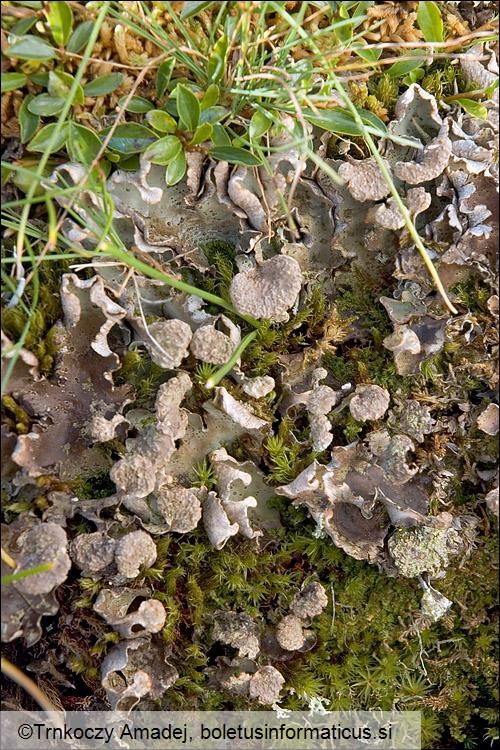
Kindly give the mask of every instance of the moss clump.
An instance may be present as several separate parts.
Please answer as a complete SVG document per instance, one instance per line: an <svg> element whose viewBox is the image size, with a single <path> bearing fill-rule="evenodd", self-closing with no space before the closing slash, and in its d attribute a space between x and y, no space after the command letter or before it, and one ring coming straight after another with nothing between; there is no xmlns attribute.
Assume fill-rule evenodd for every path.
<svg viewBox="0 0 500 750"><path fill-rule="evenodd" d="M385 108L389 116L392 116L395 104L399 94L399 85L396 79L387 75L383 75L378 78L372 77L369 81L368 86L369 90Z"/></svg>
<svg viewBox="0 0 500 750"><path fill-rule="evenodd" d="M472 312L477 313L483 313L487 312L487 308L486 304L491 294L487 286L482 283L475 274L471 274L468 279L453 286L451 290L456 296L456 303L465 307Z"/></svg>
<svg viewBox="0 0 500 750"><path fill-rule="evenodd" d="M6 424L10 429L18 434L27 434L31 428L31 419L27 413L16 401L11 395L4 395L1 402L2 408L2 422Z"/></svg>
<svg viewBox="0 0 500 750"><path fill-rule="evenodd" d="M121 366L114 376L114 381L116 385L130 384L134 389L135 394L134 408L140 408L149 409L153 407L157 392L160 384L168 380L168 372L152 361L147 353L143 350L137 349L126 351L122 357Z"/></svg>
<svg viewBox="0 0 500 750"><path fill-rule="evenodd" d="M58 349L55 324L63 316L59 292L61 274L68 270L67 262L43 264L38 272L39 294L36 308L28 313L28 308L32 299L32 291L30 287L26 289L24 297L24 306L20 302L15 308L2 308L2 328L13 341L17 343L29 321L29 327L24 342L24 347L35 354L38 358L40 372L48 378L52 373Z"/></svg>
<svg viewBox="0 0 500 750"><path fill-rule="evenodd" d="M110 480L108 468L97 473L80 480L74 487L75 494L81 499L96 499L108 497L113 494L116 490L114 483Z"/></svg>

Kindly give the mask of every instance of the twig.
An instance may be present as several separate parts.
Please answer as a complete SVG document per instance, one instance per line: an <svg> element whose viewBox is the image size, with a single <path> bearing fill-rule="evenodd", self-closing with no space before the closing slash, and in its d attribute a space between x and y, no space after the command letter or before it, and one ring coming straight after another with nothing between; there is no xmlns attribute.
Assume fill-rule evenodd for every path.
<svg viewBox="0 0 500 750"><path fill-rule="evenodd" d="M1 661L1 672L21 687L36 701L43 711L51 712L59 714L58 708L53 704L42 690L38 687L34 681L25 674L20 669L2 656ZM59 716L57 716L57 722L59 726L63 727L63 723Z"/></svg>

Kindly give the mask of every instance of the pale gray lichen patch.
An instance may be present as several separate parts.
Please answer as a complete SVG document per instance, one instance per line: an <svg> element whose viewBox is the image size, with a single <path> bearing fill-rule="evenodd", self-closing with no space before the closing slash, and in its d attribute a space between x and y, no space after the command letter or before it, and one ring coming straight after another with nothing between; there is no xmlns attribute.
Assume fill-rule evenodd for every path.
<svg viewBox="0 0 500 750"><path fill-rule="evenodd" d="M152 641L148 638L138 638L123 641L111 649L104 659L101 668L102 685L106 691L107 698L112 710L129 711L136 706L141 699L147 696L154 700L162 697L166 690L174 684L179 676L177 670L169 664L168 659L169 653L161 641Z"/></svg>
<svg viewBox="0 0 500 750"><path fill-rule="evenodd" d="M281 673L273 666L266 666L260 668L251 678L249 684L249 695L252 700L255 700L262 705L272 705L278 702L280 697L280 692L285 682L285 680Z"/></svg>
<svg viewBox="0 0 500 750"><path fill-rule="evenodd" d="M17 541L22 553L17 557L17 563L14 573L20 573L45 564L51 564L50 570L32 574L16 582L16 589L21 593L27 595L40 595L48 593L65 581L71 567L71 560L67 551L67 538L65 530L59 525L52 523L39 523L21 534Z"/></svg>
<svg viewBox="0 0 500 750"><path fill-rule="evenodd" d="M452 144L448 134L449 126L447 121L441 127L437 136L420 152L418 161L401 162L397 162L394 169L396 177L401 180L413 185L417 185L423 182L428 182L437 178L444 171L448 164L452 151Z"/></svg>
<svg viewBox="0 0 500 750"><path fill-rule="evenodd" d="M389 198L386 204L382 204L376 207L373 213L374 220L383 227L388 229L395 230L402 229L405 225L405 221L394 198ZM423 187L409 189L406 197L408 210L413 220L430 206L432 198L431 194L426 192Z"/></svg>
<svg viewBox="0 0 500 750"><path fill-rule="evenodd" d="M200 326L193 334L190 346L191 351L194 357L203 362L221 365L228 361L234 349L230 337L221 331L217 330L214 325L209 325Z"/></svg>
<svg viewBox="0 0 500 750"><path fill-rule="evenodd" d="M238 523L231 523L223 507L220 499L215 492L209 491L203 501L203 511L202 515L204 527L210 543L218 550L222 549L230 537L236 535L240 529Z"/></svg>
<svg viewBox="0 0 500 750"><path fill-rule="evenodd" d="M400 404L398 408L391 411L388 422L390 426L397 428L399 432L403 433L419 443L423 442L426 435L431 434L434 430L437 421L431 416L429 407L413 399L410 399Z"/></svg>
<svg viewBox="0 0 500 750"><path fill-rule="evenodd" d="M400 574L406 577L412 578L426 572L433 577L437 576L449 563L449 552L447 542L448 531L445 529L423 526L411 528L398 528L388 540L388 550Z"/></svg>
<svg viewBox="0 0 500 750"><path fill-rule="evenodd" d="M181 362L188 354L188 347L191 341L192 333L189 325L178 319L170 319L172 320L157 321L151 324L148 328L148 336L143 341L153 362L166 369L174 369L180 366Z"/></svg>
<svg viewBox="0 0 500 750"><path fill-rule="evenodd" d="M351 159L349 161L342 163L338 169L339 176L347 182L348 188L354 199L360 202L380 200L388 195L390 191L386 182L374 157L368 157L370 158L358 161Z"/></svg>
<svg viewBox="0 0 500 750"><path fill-rule="evenodd" d="M87 429L90 438L97 442L107 442L115 438L117 429L122 425L128 424L124 416L120 414L115 414L110 420L100 414L95 414L90 421Z"/></svg>
<svg viewBox="0 0 500 750"><path fill-rule="evenodd" d="M406 435L398 434L392 436L380 459L380 463L388 480L397 484L403 484L411 480L418 471L418 466L412 466L407 463L407 454L415 449L414 442Z"/></svg>
<svg viewBox="0 0 500 750"><path fill-rule="evenodd" d="M117 542L115 552L115 562L119 573L127 578L135 578L139 575L141 567L149 567L155 562L157 555L156 546L151 536L144 531L138 530L125 535Z"/></svg>
<svg viewBox="0 0 500 750"><path fill-rule="evenodd" d="M193 490L177 485L163 485L154 494L154 499L157 511L163 518L168 530L178 533L185 533L195 529L201 519L202 511L200 500Z"/></svg>
<svg viewBox="0 0 500 750"><path fill-rule="evenodd" d="M154 464L150 459L138 454L131 454L121 459L113 465L110 471L110 478L120 490L128 494L132 494L140 498L146 497L154 490L156 481L155 476Z"/></svg>
<svg viewBox="0 0 500 750"><path fill-rule="evenodd" d="M276 632L276 638L280 646L287 651L295 651L301 649L304 645L306 641L306 636L304 632L302 621L295 614L290 614L284 616L277 625Z"/></svg>
<svg viewBox="0 0 500 750"><path fill-rule="evenodd" d="M263 398L274 390L275 386L275 379L269 376L255 376L257 377L250 378L244 377L241 381L241 385L244 392L252 398L256 399Z"/></svg>
<svg viewBox="0 0 500 750"><path fill-rule="evenodd" d="M485 433L492 436L498 434L499 428L499 408L497 404L491 403L483 410L477 419L477 425L480 430Z"/></svg>
<svg viewBox="0 0 500 750"><path fill-rule="evenodd" d="M249 271L236 274L231 283L230 290L231 300L235 308L240 314L252 316L257 319L268 319L274 321L286 321L288 317L288 311L295 302L300 291L303 279L299 264L290 256L278 255L266 261L262 261L255 269Z"/></svg>
<svg viewBox="0 0 500 750"><path fill-rule="evenodd" d="M133 589L125 587L121 587L113 589L101 589L93 606L94 610L124 638L137 638L152 633L158 633L162 628L166 619L166 612L162 603L155 599L150 598L143 600L143 596L148 596L149 592L144 589ZM139 602L137 609L134 609L134 603L138 598Z"/></svg>
<svg viewBox="0 0 500 750"><path fill-rule="evenodd" d="M421 612L422 616L432 622L436 622L447 613L453 604L454 603L438 591L426 584L421 600Z"/></svg>
<svg viewBox="0 0 500 750"><path fill-rule="evenodd" d="M314 451L321 452L331 444L333 438L330 421L327 416L339 399L342 392L337 392L329 386L321 383L329 374L325 368L315 368L312 373L310 390L299 392L291 391L289 387L284 403L286 411L295 404L303 404L307 411L309 421L312 447Z"/></svg>
<svg viewBox="0 0 500 750"><path fill-rule="evenodd" d="M215 617L213 632L212 636L214 641L219 641L238 650L238 656L252 659L256 657L260 650L260 644L259 633L257 625L246 613L228 612L218 612Z"/></svg>
<svg viewBox="0 0 500 750"><path fill-rule="evenodd" d="M103 532L100 531L86 534L80 534L74 538L70 545L70 555L73 561L82 571L84 575L95 575L100 573L110 566L114 560L116 541Z"/></svg>
<svg viewBox="0 0 500 750"><path fill-rule="evenodd" d="M312 582L295 595L290 608L292 613L297 617L303 620L308 620L320 615L324 610L328 603L328 598L324 587L318 582Z"/></svg>
<svg viewBox="0 0 500 750"><path fill-rule="evenodd" d="M386 412L388 408L390 400L390 394L385 388L375 385L360 384L356 386L356 390L349 403L349 408L352 415L355 420L361 422L377 420L382 418Z"/></svg>
<svg viewBox="0 0 500 750"><path fill-rule="evenodd" d="M215 389L216 395L214 401L215 405L229 416L233 421L236 424L250 432L261 432L265 427L269 425L267 421L255 416L245 404L235 398L223 387L219 387Z"/></svg>

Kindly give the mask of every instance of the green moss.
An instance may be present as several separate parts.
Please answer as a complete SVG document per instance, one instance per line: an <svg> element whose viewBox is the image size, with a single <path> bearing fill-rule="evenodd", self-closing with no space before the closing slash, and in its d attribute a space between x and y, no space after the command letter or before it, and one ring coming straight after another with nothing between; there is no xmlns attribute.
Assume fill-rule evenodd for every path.
<svg viewBox="0 0 500 750"><path fill-rule="evenodd" d="M452 293L456 295L455 303L462 305L472 312L477 313L482 313L487 312L487 301L491 295L491 291L489 289L476 274L471 274L467 280L457 284L451 288Z"/></svg>
<svg viewBox="0 0 500 750"><path fill-rule="evenodd" d="M389 115L392 115L395 103L399 95L399 85L396 79L387 75L383 75L378 78L372 77L369 82L368 86L370 91L376 96L378 100L388 111Z"/></svg>
<svg viewBox="0 0 500 750"><path fill-rule="evenodd" d="M160 384L168 380L168 372L152 361L147 353L144 350L134 349L128 351L123 355L120 368L114 376L114 381L116 385L128 384L133 386L136 395L134 403L134 408L153 409L155 399Z"/></svg>
<svg viewBox="0 0 500 750"><path fill-rule="evenodd" d="M61 273L68 271L68 263L63 262L42 264L38 272L39 278L39 297L37 306L31 313L29 317L29 328L24 343L25 348L34 353L38 357L40 371L44 376L48 377L52 374L56 355L58 351L55 323L63 317L59 291ZM2 328L14 342L18 341L28 320L28 316L18 304L16 307L2 309ZM31 288L27 287L24 298L28 306L31 301Z"/></svg>
<svg viewBox="0 0 500 750"><path fill-rule="evenodd" d="M75 485L74 490L75 494L81 499L97 499L107 497L113 494L116 490L115 486L109 476L109 470L104 469L96 473L81 480Z"/></svg>
<svg viewBox="0 0 500 750"><path fill-rule="evenodd" d="M363 425L355 420L350 413L351 412L346 412L346 417L345 421L344 434L346 439L348 443L353 442L359 435L359 434L363 429Z"/></svg>
<svg viewBox="0 0 500 750"><path fill-rule="evenodd" d="M11 395L4 395L1 402L2 406L2 412L5 412L5 423L10 429L18 434L27 434L31 428L31 419L27 413L16 401Z"/></svg>
<svg viewBox="0 0 500 750"><path fill-rule="evenodd" d="M195 487L204 487L209 490L214 488L216 484L213 468L207 458L205 459L193 467L191 483Z"/></svg>

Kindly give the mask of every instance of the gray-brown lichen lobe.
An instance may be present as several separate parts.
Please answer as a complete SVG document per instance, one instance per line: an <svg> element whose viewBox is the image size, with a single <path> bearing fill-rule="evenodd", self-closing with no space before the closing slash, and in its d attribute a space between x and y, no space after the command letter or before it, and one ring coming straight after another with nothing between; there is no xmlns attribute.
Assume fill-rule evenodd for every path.
<svg viewBox="0 0 500 750"><path fill-rule="evenodd" d="M236 274L231 283L230 290L231 301L238 312L259 319L267 319L275 321L282 321L288 318L287 312L294 303L300 291L303 279L299 264L291 257L280 255L272 258L259 264L255 269Z"/></svg>
<svg viewBox="0 0 500 750"><path fill-rule="evenodd" d="M281 688L284 684L285 680L281 673L274 666L266 666L259 669L251 678L249 684L249 694L250 698L263 705L272 705L279 701Z"/></svg>
<svg viewBox="0 0 500 750"><path fill-rule="evenodd" d="M312 582L295 596L290 608L292 613L297 617L303 620L307 620L315 617L321 614L328 604L328 597L324 588L319 582Z"/></svg>
<svg viewBox="0 0 500 750"><path fill-rule="evenodd" d="M42 565L51 565L49 570L30 575L16 582L16 587L18 591L27 595L46 594L66 580L67 575L71 567L71 561L67 551L67 538L65 530L59 525L51 523L41 523L24 532L18 539L18 543L22 548L22 552L17 561L15 572L28 571Z"/></svg>
<svg viewBox="0 0 500 750"><path fill-rule="evenodd" d="M221 365L228 361L233 351L233 346L230 338L224 333L218 330L212 325L206 325L200 327L194 332L190 346L192 354L198 359L203 362Z"/></svg>
<svg viewBox="0 0 500 750"><path fill-rule="evenodd" d="M119 573L127 578L136 578L139 574L141 567L149 567L155 562L157 554L156 546L151 536L144 531L138 530L125 535L117 542L115 552L115 561Z"/></svg>
<svg viewBox="0 0 500 750"><path fill-rule="evenodd" d="M153 362L166 369L173 369L179 367L182 361L188 355L188 347L191 341L192 334L191 329L185 322L175 319L153 322L148 328L148 337L143 340Z"/></svg>
<svg viewBox="0 0 500 750"><path fill-rule="evenodd" d="M238 655L241 657L255 658L259 652L260 648L260 642L258 634L258 629L255 623L246 613L228 612L221 612L216 615L213 632L213 639L220 641L238 650Z"/></svg>
<svg viewBox="0 0 500 750"><path fill-rule="evenodd" d="M304 633L302 621L294 614L284 616L278 624L276 630L276 639L282 648L289 651L294 651L300 649L304 644L306 639Z"/></svg>
<svg viewBox="0 0 500 750"><path fill-rule="evenodd" d="M444 529L422 526L414 528L403 528L397 529L388 541L388 548L392 558L401 575L411 578L420 575L425 572L432 576L437 576L449 563L449 551L447 542L448 531Z"/></svg>
<svg viewBox="0 0 500 750"><path fill-rule="evenodd" d="M155 476L154 467L152 461L148 458L139 454L135 454L124 458L114 464L110 472L110 477L117 487L124 492L132 494L142 498L147 496L154 490L155 484Z"/></svg>
<svg viewBox="0 0 500 750"><path fill-rule="evenodd" d="M116 541L108 536L103 532L94 532L87 534L79 534L71 543L70 548L70 552L73 562L88 575L96 574L111 565L114 559Z"/></svg>

